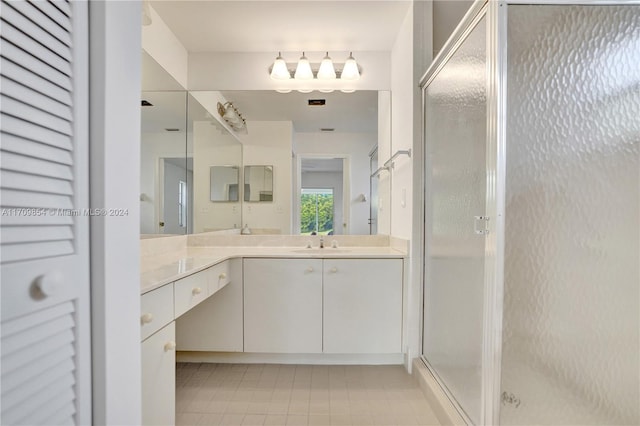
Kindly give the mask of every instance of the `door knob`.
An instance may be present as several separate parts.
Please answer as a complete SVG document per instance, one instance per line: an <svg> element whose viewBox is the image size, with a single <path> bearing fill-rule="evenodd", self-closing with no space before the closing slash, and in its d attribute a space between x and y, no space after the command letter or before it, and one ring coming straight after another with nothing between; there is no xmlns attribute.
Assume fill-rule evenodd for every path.
<svg viewBox="0 0 640 426"><path fill-rule="evenodd" d="M141 316L141 324L146 324L151 323L153 319L153 315L150 313L146 313Z"/></svg>
<svg viewBox="0 0 640 426"><path fill-rule="evenodd" d="M168 341L164 346L164 350L166 351L175 350L176 346L176 342L174 341Z"/></svg>
<svg viewBox="0 0 640 426"><path fill-rule="evenodd" d="M31 294L33 298L38 300L53 296L58 292L62 283L62 280L58 273L52 272L38 276L34 281L32 288Z"/></svg>
<svg viewBox="0 0 640 426"><path fill-rule="evenodd" d="M335 267L333 267L328 271L331 273L335 273L339 270Z"/></svg>
<svg viewBox="0 0 640 426"><path fill-rule="evenodd" d="M193 295L197 295L201 293L202 291L203 290L199 287L196 287L192 289L192 293Z"/></svg>
<svg viewBox="0 0 640 426"><path fill-rule="evenodd" d="M222 273L219 275L219 279L225 279L227 277L226 273L222 272L224 273Z"/></svg>
<svg viewBox="0 0 640 426"><path fill-rule="evenodd" d="M310 273L314 271L314 268L312 267L308 267L306 270L306 272Z"/></svg>

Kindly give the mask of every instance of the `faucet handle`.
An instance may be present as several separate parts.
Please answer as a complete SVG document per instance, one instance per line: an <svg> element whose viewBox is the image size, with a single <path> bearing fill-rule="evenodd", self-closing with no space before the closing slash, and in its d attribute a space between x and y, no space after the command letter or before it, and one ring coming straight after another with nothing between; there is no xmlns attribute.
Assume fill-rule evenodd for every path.
<svg viewBox="0 0 640 426"><path fill-rule="evenodd" d="M311 240L308 240L306 244L306 248L310 248L308 249L312 248L312 244Z"/></svg>

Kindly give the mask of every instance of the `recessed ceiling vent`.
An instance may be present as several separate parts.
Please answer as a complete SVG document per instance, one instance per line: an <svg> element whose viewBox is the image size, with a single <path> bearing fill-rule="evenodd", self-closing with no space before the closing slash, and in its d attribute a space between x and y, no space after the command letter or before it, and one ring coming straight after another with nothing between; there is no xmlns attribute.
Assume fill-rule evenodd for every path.
<svg viewBox="0 0 640 426"><path fill-rule="evenodd" d="M308 99L308 106L325 106L326 102L326 100L324 99Z"/></svg>
<svg viewBox="0 0 640 426"><path fill-rule="evenodd" d="M165 131L170 132L178 132L181 130L178 128L165 128Z"/></svg>
<svg viewBox="0 0 640 426"><path fill-rule="evenodd" d="M320 131L323 132L331 132L335 131L335 128L321 128Z"/></svg>
<svg viewBox="0 0 640 426"><path fill-rule="evenodd" d="M141 106L153 106L153 104L152 104L148 101L143 99L141 102Z"/></svg>

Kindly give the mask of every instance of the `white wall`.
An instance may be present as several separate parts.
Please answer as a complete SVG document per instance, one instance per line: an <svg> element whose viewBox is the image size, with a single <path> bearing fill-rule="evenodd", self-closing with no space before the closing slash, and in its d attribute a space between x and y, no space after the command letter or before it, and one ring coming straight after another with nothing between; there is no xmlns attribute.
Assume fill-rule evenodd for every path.
<svg viewBox="0 0 640 426"><path fill-rule="evenodd" d="M93 425L136 425L141 423L141 403L140 330L137 325L140 317L139 224L140 136L141 17L140 2L95 1L89 6L90 24L90 199L92 208L115 208L128 210L128 216L95 216L91 218L91 258L93 390Z"/></svg>
<svg viewBox="0 0 640 426"><path fill-rule="evenodd" d="M432 8L433 10L433 58L437 55L444 45L459 23L473 3L473 0L458 0L454 1L448 0L434 0Z"/></svg>
<svg viewBox="0 0 640 426"><path fill-rule="evenodd" d="M392 154L391 137L391 120L392 116L391 105L391 98L393 95L390 91L378 92L378 167L382 167ZM391 235L391 173L387 171L382 171L378 176L378 221L377 234Z"/></svg>
<svg viewBox="0 0 640 426"><path fill-rule="evenodd" d="M166 24L150 5L148 5L148 12L152 21L151 24L142 27L142 48L171 76L184 88L186 88L188 76L187 70L188 60L188 52ZM143 2L136 2L139 8Z"/></svg>
<svg viewBox="0 0 640 426"><path fill-rule="evenodd" d="M301 178L301 188L328 189L333 189L334 211L334 234L338 235L342 234L343 213L343 172L303 172ZM294 223L294 231L299 231L298 227L300 223ZM299 195L295 193L295 198Z"/></svg>
<svg viewBox="0 0 640 426"><path fill-rule="evenodd" d="M421 92L418 86L421 77L431 61L432 43L432 2L416 1L408 12L398 34L391 53L392 128L391 147L391 154L399 150L412 149L412 157L400 156L395 163L395 167L391 172L391 235L410 240L410 261L408 273L408 287L405 293L405 324L403 340L410 359L418 356L421 351L420 323L422 300L422 258L423 200L422 196L423 154L423 143L421 139ZM379 161L383 163L389 158L380 157Z"/></svg>
<svg viewBox="0 0 640 426"><path fill-rule="evenodd" d="M377 135L373 133L294 133L294 150L297 156L302 156L306 154L327 154L337 157L345 156L349 158L349 171L345 171L345 179L350 179L348 199L349 203L349 214L347 230L349 234L369 234L368 220L369 216L369 198L370 176L369 153L377 142ZM368 197L366 202L361 202L357 198L360 194L364 194Z"/></svg>
<svg viewBox="0 0 640 426"><path fill-rule="evenodd" d="M291 122L271 122L247 121L248 134L243 136L243 166L254 165L273 165L273 202L242 202L242 209L243 224L248 224L249 228L270 229L277 229L283 234L292 234L292 199L291 195L292 179L291 160L293 127Z"/></svg>
<svg viewBox="0 0 640 426"><path fill-rule="evenodd" d="M198 121L193 123L193 145L194 177L193 183L194 193L194 210L193 215L194 223L193 232L197 233L223 229L228 229L241 226L241 211L240 202L211 202L210 197L210 167L214 165L229 165L238 166L239 175L242 161L242 147L233 136L221 133L218 129L207 121Z"/></svg>

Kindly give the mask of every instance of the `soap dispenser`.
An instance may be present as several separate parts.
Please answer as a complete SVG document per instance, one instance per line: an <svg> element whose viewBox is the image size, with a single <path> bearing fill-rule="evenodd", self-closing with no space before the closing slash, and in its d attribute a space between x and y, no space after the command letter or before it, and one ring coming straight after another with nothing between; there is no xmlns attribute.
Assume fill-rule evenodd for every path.
<svg viewBox="0 0 640 426"><path fill-rule="evenodd" d="M241 231L241 234L244 235L249 235L251 234L251 230L248 228L248 224L245 224Z"/></svg>

